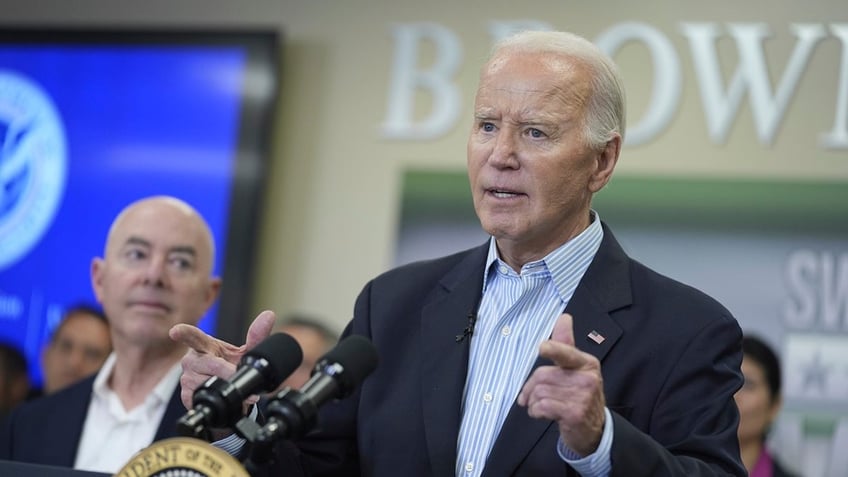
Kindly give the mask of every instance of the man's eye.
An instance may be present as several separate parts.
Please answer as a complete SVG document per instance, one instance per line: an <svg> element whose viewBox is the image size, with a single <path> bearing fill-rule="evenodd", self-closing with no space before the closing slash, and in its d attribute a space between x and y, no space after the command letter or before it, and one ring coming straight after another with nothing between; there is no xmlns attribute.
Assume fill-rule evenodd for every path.
<svg viewBox="0 0 848 477"><path fill-rule="evenodd" d="M495 128L493 124L491 123L482 123L481 128L483 131L487 132L491 132L495 130Z"/></svg>
<svg viewBox="0 0 848 477"><path fill-rule="evenodd" d="M139 249L130 249L126 251L126 257L133 260L138 260L142 259L146 257L146 253L143 251Z"/></svg>
<svg viewBox="0 0 848 477"><path fill-rule="evenodd" d="M182 270L187 270L193 268L193 262L188 259L179 257L171 258L171 264L176 268Z"/></svg>
<svg viewBox="0 0 848 477"><path fill-rule="evenodd" d="M545 135L541 130L534 128L530 128L529 131L529 135L534 138L541 138L545 137Z"/></svg>

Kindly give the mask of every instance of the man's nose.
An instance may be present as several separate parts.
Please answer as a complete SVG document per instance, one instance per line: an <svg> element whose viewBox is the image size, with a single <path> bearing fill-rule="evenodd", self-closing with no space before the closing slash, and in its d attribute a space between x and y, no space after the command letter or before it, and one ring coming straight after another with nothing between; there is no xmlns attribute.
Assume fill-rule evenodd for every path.
<svg viewBox="0 0 848 477"><path fill-rule="evenodd" d="M516 144L516 140L514 136L514 132L507 128L504 128L499 131L495 139L495 144L488 161L494 166L500 168L518 168Z"/></svg>
<svg viewBox="0 0 848 477"><path fill-rule="evenodd" d="M161 257L153 257L148 263L145 269L144 280L146 284L157 286L162 286L166 284L167 280L166 259Z"/></svg>

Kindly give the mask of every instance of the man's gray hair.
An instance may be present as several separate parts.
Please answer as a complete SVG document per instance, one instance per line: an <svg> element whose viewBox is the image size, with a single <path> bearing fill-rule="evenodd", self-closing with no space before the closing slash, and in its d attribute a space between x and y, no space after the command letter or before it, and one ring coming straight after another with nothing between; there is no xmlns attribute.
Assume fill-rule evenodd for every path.
<svg viewBox="0 0 848 477"><path fill-rule="evenodd" d="M523 31L498 41L494 46L489 60L505 52L512 51L560 54L572 58L576 58L592 70L592 90L584 128L584 137L593 148L602 149L616 132L624 139L626 115L624 90L617 66L600 48L584 38L569 32L541 31Z"/></svg>

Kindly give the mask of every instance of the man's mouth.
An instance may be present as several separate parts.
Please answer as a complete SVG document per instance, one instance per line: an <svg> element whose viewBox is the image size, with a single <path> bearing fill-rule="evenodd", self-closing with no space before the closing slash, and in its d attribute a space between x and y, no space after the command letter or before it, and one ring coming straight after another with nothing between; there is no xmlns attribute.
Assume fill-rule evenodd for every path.
<svg viewBox="0 0 848 477"><path fill-rule="evenodd" d="M515 191L504 189L492 188L494 189L488 189L487 192L497 198L511 198L519 196L524 194Z"/></svg>
<svg viewBox="0 0 848 477"><path fill-rule="evenodd" d="M134 301L129 303L131 306L150 309L156 309L169 312L171 307L161 302L153 301Z"/></svg>

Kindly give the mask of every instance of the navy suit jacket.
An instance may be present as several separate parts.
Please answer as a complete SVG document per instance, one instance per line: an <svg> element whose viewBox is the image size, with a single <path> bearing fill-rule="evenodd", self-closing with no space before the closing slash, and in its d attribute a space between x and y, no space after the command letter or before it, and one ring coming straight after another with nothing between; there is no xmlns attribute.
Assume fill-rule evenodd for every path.
<svg viewBox="0 0 848 477"><path fill-rule="evenodd" d="M613 415L612 476L633 477L747 475L740 461L737 437L738 413L733 396L743 383L741 371L741 329L726 308L699 291L660 275L628 257L605 226L602 244L565 310L573 315L576 346L600 359L607 405ZM285 443L278 446L279 475L290 475L299 465L304 476L455 476L457 441L467 369L470 339L456 342L482 295L482 279L488 245L450 256L403 266L381 275L367 284L356 301L354 317L344 333L368 336L377 347L380 363L353 397L329 403L320 410L318 430L293 445ZM552 421L530 418L525 409L514 404L497 438L483 470L482 476L577 476L557 455L558 426ZM594 330L605 338L600 345L587 337ZM534 366L552 363L539 358Z"/></svg>
<svg viewBox="0 0 848 477"><path fill-rule="evenodd" d="M93 385L96 374L56 393L25 403L11 413L0 432L0 459L64 467L73 467L85 419L93 391ZM168 404L155 436L155 441L176 436L176 421L187 411L180 401L180 386L178 385Z"/></svg>

